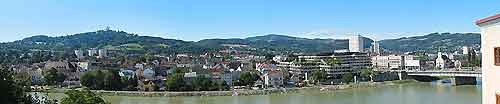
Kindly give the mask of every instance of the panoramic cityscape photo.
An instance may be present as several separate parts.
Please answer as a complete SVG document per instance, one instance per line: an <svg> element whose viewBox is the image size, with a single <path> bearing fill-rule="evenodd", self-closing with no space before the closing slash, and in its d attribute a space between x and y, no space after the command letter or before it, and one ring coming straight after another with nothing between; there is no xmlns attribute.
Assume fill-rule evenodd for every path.
<svg viewBox="0 0 500 104"><path fill-rule="evenodd" d="M500 0L418 0L412 1L402 0L145 0L5 0L0 2L0 104L7 104L500 104Z"/></svg>

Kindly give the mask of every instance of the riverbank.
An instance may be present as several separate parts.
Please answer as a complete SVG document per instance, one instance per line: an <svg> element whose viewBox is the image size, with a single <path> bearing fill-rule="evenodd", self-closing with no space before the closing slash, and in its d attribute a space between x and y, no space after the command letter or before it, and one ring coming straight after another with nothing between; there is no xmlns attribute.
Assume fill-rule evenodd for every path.
<svg viewBox="0 0 500 104"><path fill-rule="evenodd" d="M274 89L252 90L245 90L223 91L199 91L177 92L166 91L160 92L154 92L132 91L113 91L95 90L91 90L94 92L101 95L106 96L132 96L155 97L166 97L189 96L232 96L239 95L237 96L258 95L264 95L280 93L290 93L297 92L301 90L306 90L315 89L323 91L336 90L350 89L355 88L366 88L386 86L403 84L410 83L417 83L413 80L404 80L402 81L397 81L375 82L363 82L354 84L342 85L324 85L308 87L294 88L284 88ZM69 89L54 89L45 92L52 93L64 93Z"/></svg>

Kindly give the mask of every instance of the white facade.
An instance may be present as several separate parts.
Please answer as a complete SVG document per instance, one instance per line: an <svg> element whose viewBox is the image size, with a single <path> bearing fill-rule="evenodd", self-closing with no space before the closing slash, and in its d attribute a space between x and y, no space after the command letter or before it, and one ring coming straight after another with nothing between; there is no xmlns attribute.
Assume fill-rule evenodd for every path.
<svg viewBox="0 0 500 104"><path fill-rule="evenodd" d="M420 60L406 60L403 62L405 62L404 66L405 64L405 70L420 70Z"/></svg>
<svg viewBox="0 0 500 104"><path fill-rule="evenodd" d="M100 58L104 58L108 56L108 53L106 49L99 49L99 55L98 53L99 57Z"/></svg>
<svg viewBox="0 0 500 104"><path fill-rule="evenodd" d="M88 56L92 56L90 57L98 55L98 51L95 49L91 49L89 50L88 51Z"/></svg>
<svg viewBox="0 0 500 104"><path fill-rule="evenodd" d="M467 54L468 54L470 49L468 48L470 47L465 46L463 47L462 48L462 54L466 55Z"/></svg>
<svg viewBox="0 0 500 104"><path fill-rule="evenodd" d="M84 52L80 50L75 50L74 52L77 58L81 59L84 58Z"/></svg>
<svg viewBox="0 0 500 104"><path fill-rule="evenodd" d="M373 44L373 51L372 49L373 53L378 54L380 54L380 45L378 41L375 41Z"/></svg>
<svg viewBox="0 0 500 104"><path fill-rule="evenodd" d="M354 37L351 37L349 40L349 51L352 52L363 52L364 48L363 46L364 42L363 41L363 37L359 35L358 35Z"/></svg>
<svg viewBox="0 0 500 104"><path fill-rule="evenodd" d="M273 59L273 61L278 62L283 62L287 60L289 58L286 56L274 56Z"/></svg>
<svg viewBox="0 0 500 104"><path fill-rule="evenodd" d="M420 61L418 60L414 60L413 55L390 55L386 56L375 56L371 57L373 67L379 69L405 69L409 70L414 69L418 69L420 66Z"/></svg>
<svg viewBox="0 0 500 104"><path fill-rule="evenodd" d="M495 57L494 48L499 47L500 47L500 41L497 39L500 39L500 14L496 14L498 15L494 16L477 21L476 24L480 27L481 31L481 40L482 62L482 98L482 103L485 104L495 104L498 99L496 97L500 92L500 66L495 65L494 58Z"/></svg>
<svg viewBox="0 0 500 104"><path fill-rule="evenodd" d="M275 70L271 71L270 72L265 74L264 77L264 83L266 86L273 87L279 87L283 85L283 73L279 71Z"/></svg>
<svg viewBox="0 0 500 104"><path fill-rule="evenodd" d="M438 52L438 55L435 61L436 66L435 67L440 69L444 69L446 66L446 61L442 56L444 55L440 52Z"/></svg>

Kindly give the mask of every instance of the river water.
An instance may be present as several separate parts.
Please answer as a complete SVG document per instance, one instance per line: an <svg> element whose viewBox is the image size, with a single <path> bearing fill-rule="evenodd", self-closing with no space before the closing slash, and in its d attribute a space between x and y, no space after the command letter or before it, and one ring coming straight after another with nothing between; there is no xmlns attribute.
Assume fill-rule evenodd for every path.
<svg viewBox="0 0 500 104"><path fill-rule="evenodd" d="M453 86L433 83L413 83L411 84L407 84L390 86L386 86L374 88L361 88L341 90L332 91L304 90L298 92L282 94L261 95L251 96L217 96L177 97L138 97L116 96L105 96L104 98L113 104L481 104L481 85L475 85ZM60 94L49 94L50 97L59 98L64 95Z"/></svg>

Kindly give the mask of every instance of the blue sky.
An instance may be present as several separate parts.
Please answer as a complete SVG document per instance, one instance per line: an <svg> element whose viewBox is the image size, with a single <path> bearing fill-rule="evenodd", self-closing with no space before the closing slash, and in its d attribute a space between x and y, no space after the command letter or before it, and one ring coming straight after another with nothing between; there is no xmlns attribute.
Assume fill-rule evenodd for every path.
<svg viewBox="0 0 500 104"><path fill-rule="evenodd" d="M240 38L270 34L278 34L309 38L344 38L356 34L361 34L378 40L408 36L423 35L433 32L478 32L479 30L473 22L482 18L500 13L500 0L175 0L64 0L5 0L0 2L0 41L3 42L16 40L35 35L59 36L98 30L108 26L116 30L122 30L136 34L194 41L210 38Z"/></svg>

